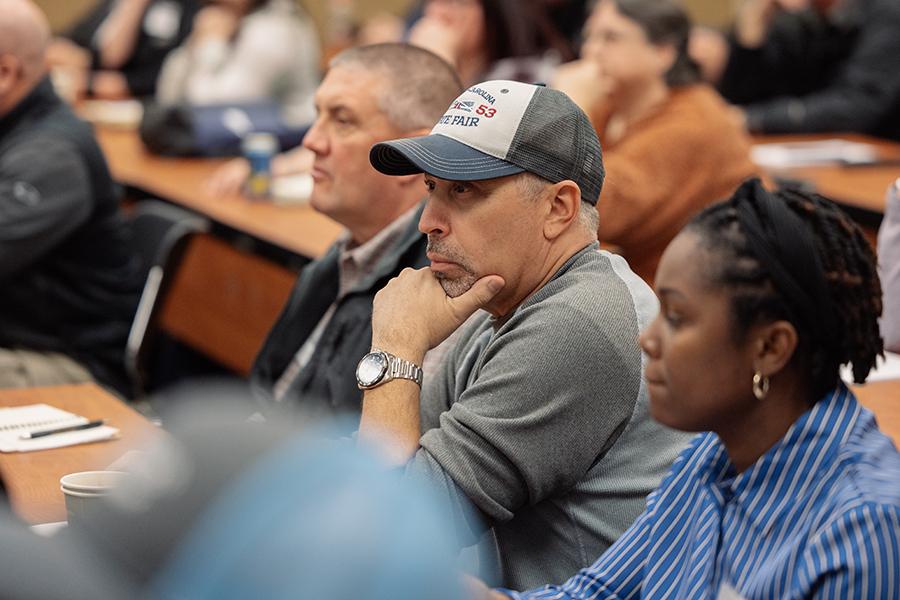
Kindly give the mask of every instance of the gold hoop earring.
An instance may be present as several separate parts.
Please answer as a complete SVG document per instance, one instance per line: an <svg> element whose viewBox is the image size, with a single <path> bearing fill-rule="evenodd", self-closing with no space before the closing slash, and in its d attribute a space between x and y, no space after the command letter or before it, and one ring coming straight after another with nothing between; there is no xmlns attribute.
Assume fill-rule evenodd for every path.
<svg viewBox="0 0 900 600"><path fill-rule="evenodd" d="M754 375L752 381L752 391L757 400L761 401L765 399L769 391L770 383L768 376L763 376L758 370Z"/></svg>

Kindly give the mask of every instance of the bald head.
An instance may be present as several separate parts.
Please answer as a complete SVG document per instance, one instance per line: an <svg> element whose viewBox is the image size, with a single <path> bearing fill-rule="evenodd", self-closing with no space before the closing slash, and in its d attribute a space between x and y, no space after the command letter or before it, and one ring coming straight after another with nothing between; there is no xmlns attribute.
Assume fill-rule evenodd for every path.
<svg viewBox="0 0 900 600"><path fill-rule="evenodd" d="M50 29L45 16L37 6L29 0L0 0L0 56L12 56L17 59L25 77L35 81L44 72L44 53L50 39Z"/></svg>

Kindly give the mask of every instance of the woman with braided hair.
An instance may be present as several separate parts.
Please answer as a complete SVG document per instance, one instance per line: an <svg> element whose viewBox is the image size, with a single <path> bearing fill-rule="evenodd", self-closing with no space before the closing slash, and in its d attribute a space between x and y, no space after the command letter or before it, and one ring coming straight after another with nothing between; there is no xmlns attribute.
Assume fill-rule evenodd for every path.
<svg viewBox="0 0 900 600"><path fill-rule="evenodd" d="M658 317L641 336L653 417L676 429L702 432L679 457L659 488L649 496L646 511L602 557L561 585L521 593L478 589L475 597L494 598L774 598L900 599L900 453L839 378L839 365L852 362L855 380L862 382L882 350L877 320L881 310L881 294L872 251L861 232L833 203L819 196L786 191L766 192L757 179L745 182L730 200L705 209L670 243L661 260L655 281L662 306Z"/></svg>

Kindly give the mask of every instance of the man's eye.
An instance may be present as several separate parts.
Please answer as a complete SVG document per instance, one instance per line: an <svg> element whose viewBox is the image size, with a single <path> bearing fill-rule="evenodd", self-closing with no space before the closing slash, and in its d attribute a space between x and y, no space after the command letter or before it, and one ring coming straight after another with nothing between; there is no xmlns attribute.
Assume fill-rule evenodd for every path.
<svg viewBox="0 0 900 600"><path fill-rule="evenodd" d="M458 183L453 185L453 192L457 194L461 194L470 191L470 186L460 183Z"/></svg>
<svg viewBox="0 0 900 600"><path fill-rule="evenodd" d="M677 327L681 325L683 320L681 315L676 312L671 312L667 311L664 315L665 320L672 326Z"/></svg>
<svg viewBox="0 0 900 600"><path fill-rule="evenodd" d="M355 123L354 118L350 114L343 112L339 112L335 113L332 113L332 119L337 125L342 127L354 125Z"/></svg>
<svg viewBox="0 0 900 600"><path fill-rule="evenodd" d="M435 183L432 181L425 180L424 183L426 188L429 192L434 191L435 187Z"/></svg>

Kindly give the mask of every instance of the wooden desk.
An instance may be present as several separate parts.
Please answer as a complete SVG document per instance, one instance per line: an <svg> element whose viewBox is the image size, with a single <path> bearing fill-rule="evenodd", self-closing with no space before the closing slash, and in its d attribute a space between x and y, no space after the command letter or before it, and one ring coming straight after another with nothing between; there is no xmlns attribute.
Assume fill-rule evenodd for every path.
<svg viewBox="0 0 900 600"><path fill-rule="evenodd" d="M120 439L34 452L0 454L0 469L15 512L24 520L32 524L67 520L65 504L58 480L65 474L90 470L102 470L126 452L158 441L165 434L128 406L94 384L82 384L53 387L0 390L0 407L10 407L38 403L44 403L91 419L104 418L113 426L120 430Z"/></svg>
<svg viewBox="0 0 900 600"><path fill-rule="evenodd" d="M59 478L66 474L79 471L103 469L129 450L155 443L165 434L129 407L94 384L8 390L0 390L0 408L37 403L44 403L91 418L106 418L114 426L121 430L121 439L29 453L0 454L0 468L15 512L30 524L61 521L66 519L64 500L59 487ZM894 439L896 445L900 446L900 379L851 386L861 403L876 414L880 428Z"/></svg>
<svg viewBox="0 0 900 600"><path fill-rule="evenodd" d="M777 169L768 169L767 174L776 177L788 177L810 182L819 193L840 203L862 224L870 228L877 228L885 209L885 197L887 189L900 175L900 163L885 165L861 166L834 165ZM875 147L881 161L900 161L900 143L857 134L816 134L812 135L776 135L754 136L754 144L781 143L838 139L869 144Z"/></svg>
<svg viewBox="0 0 900 600"><path fill-rule="evenodd" d="M135 131L97 127L95 133L108 161L113 176L118 182L143 191L152 196L181 205L235 230L307 258L319 258L334 241L342 229L338 224L306 205L281 206L265 201L252 201L241 196L217 197L206 192L205 184L212 173L228 159L174 158L161 157L147 152Z"/></svg>
<svg viewBox="0 0 900 600"><path fill-rule="evenodd" d="M255 240L302 259L289 262L296 263L320 257L334 241L342 229L338 224L306 205L280 206L264 201L251 201L241 196L215 197L207 192L205 185L210 175L227 159L167 158L147 153L135 131L97 127L96 134L116 180L147 195L174 203L205 216L220 227L215 234L197 236L190 245L161 315L161 328L175 338L241 375L248 375L254 359L286 300L296 278L297 265L288 266L261 254ZM237 235L222 236L222 226Z"/></svg>
<svg viewBox="0 0 900 600"><path fill-rule="evenodd" d="M853 385L852 389L861 403L875 413L880 429L892 438L896 446L900 449L900 379L894 379L868 383L861 385Z"/></svg>

